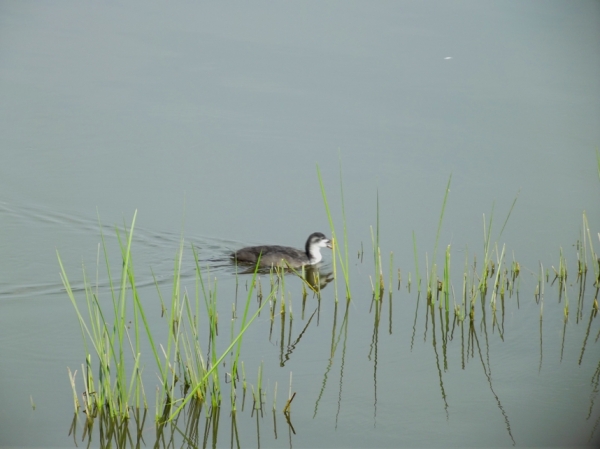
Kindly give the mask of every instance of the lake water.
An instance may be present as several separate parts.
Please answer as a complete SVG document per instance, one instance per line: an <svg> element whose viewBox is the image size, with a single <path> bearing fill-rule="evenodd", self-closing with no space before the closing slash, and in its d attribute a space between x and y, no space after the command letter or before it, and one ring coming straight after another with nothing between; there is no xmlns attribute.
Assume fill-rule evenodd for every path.
<svg viewBox="0 0 600 449"><path fill-rule="evenodd" d="M350 259L351 302L345 301L343 279L331 283L323 288L320 301L310 295L302 302L302 283L292 275L285 276L286 305L291 301L293 319L271 321L267 306L243 338L242 356L249 384L256 385L260 362L265 394L264 414L252 413L251 401L235 418L241 447L299 447L598 446L600 442L599 366L600 322L591 311L597 289L591 260L583 293L577 275L577 250L585 210L595 251L599 251L600 212L597 152L600 142L600 4L594 1L508 2L338 2L194 4L4 2L0 7L0 447L60 447L82 445L81 421L75 439L69 435L74 402L66 368L81 370L84 354L80 327L60 279L57 249L74 286L83 286L82 262L94 282L101 223L115 271L121 263L114 227L128 225L137 209L133 251L136 278L150 322L160 336L165 327L153 274L167 298L181 234L185 238L181 285L195 295L195 266L190 245L198 249L201 265L218 284L219 350L228 347L233 302L240 308L251 275L236 275L226 255L240 246L271 243L301 247L311 231L331 232L316 171L319 166L339 241L343 237L341 180ZM465 258L481 272L485 228L492 216L492 241L506 246L506 267L516 260L522 268L513 292L492 312L489 292L484 304L477 302L473 326L428 306L424 293L418 294L414 246L422 279L431 266L442 205L450 175L451 179L437 250L438 275L443 274L443 253L451 245L452 308L461 302ZM154 391L157 381L153 356L147 350L141 357L150 409L142 434L146 445L154 445ZM222 407L218 429L206 433L202 416L197 445L236 446L229 409ZM372 302L372 281L376 280L371 236L378 226L386 287L378 314ZM561 248L569 270L567 286L560 295L553 268L559 268ZM99 269L100 299L110 304L106 273ZM282 413L289 391L295 392L289 426ZM541 265L548 276L542 298L536 296ZM334 269L329 251L320 270L325 274ZM564 320L565 292L570 305L568 319ZM101 444L95 427L91 446Z"/></svg>

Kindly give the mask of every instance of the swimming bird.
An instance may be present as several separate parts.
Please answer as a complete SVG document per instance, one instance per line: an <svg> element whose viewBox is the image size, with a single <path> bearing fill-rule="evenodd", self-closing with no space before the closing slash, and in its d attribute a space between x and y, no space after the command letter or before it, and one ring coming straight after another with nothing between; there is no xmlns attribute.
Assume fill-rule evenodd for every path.
<svg viewBox="0 0 600 449"><path fill-rule="evenodd" d="M290 247L274 245L256 246L246 247L236 251L232 254L232 258L239 263L256 264L260 256L259 266L269 266L276 265L286 267L298 268L307 265L314 265L318 263L322 260L322 255L320 249L325 247L332 248L332 243L325 235L319 232L315 232L310 235L306 242L304 251Z"/></svg>

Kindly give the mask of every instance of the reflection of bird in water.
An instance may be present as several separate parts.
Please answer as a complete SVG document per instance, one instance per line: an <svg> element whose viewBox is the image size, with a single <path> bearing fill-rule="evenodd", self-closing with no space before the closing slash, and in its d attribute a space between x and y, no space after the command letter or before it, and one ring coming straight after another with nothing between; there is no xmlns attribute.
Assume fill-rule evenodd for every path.
<svg viewBox="0 0 600 449"><path fill-rule="evenodd" d="M334 279L332 271L326 272L322 272L316 267L312 265L308 265L304 267L304 280L317 292L324 288L324 287Z"/></svg>
<svg viewBox="0 0 600 449"><path fill-rule="evenodd" d="M320 250L324 247L332 248L331 241L325 237L323 233L315 232L309 236L306 242L304 251L290 247L274 245L258 246L246 247L234 252L232 257L236 263L252 264L255 265L259 260L259 266L263 267L276 266L295 268L299 268L303 266L312 266L318 263L323 259Z"/></svg>

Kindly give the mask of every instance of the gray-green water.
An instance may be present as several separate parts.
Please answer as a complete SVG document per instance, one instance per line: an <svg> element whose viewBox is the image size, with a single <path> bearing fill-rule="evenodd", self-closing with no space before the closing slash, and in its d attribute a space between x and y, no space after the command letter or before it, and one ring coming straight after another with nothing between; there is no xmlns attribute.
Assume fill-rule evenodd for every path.
<svg viewBox="0 0 600 449"><path fill-rule="evenodd" d="M188 5L41 3L0 4L0 359L0 446L68 446L73 403L66 368L78 369L84 357L76 316L61 286L55 250L59 250L72 281L81 283L81 262L94 274L99 233L96 214L108 227L126 222L139 210L133 250L137 279L154 326L163 326L151 268L167 292L181 229L218 281L220 316L228 324L236 288L233 268L213 261L233 249L256 242L301 246L311 231L329 232L315 168L319 163L340 237L339 160L342 164L351 266L352 303L334 305L332 283L324 289L320 304L309 296L302 315L301 284L289 275L285 280L294 316L291 329L263 313L244 339L243 355L249 383L254 383L261 360L269 413L258 419L247 409L236 417L243 447L260 446L569 446L598 444L598 319L589 320L595 290L589 276L580 319L577 314L576 243L581 237L582 212L586 210L597 252L600 215L596 150L600 142L599 7L597 2L541 2L340 3ZM441 315L428 313L423 295L417 303L412 231L416 236L421 275L425 276L425 252L431 260L444 190L451 173L452 181L437 257L451 244L453 281L459 303L465 255L483 257L483 216L494 214L493 238L507 245L507 260L521 263L519 298L506 296L503 313L477 310L473 333ZM386 288L378 327L371 303L371 230L377 219L377 195L385 279L391 250L404 279L389 301ZM550 271L558 265L561 246L568 260L570 313L566 327L556 285L545 284L542 324L535 295L540 261ZM282 413L291 375L294 392L291 435ZM222 410L217 446L231 446L229 414ZM184 259L184 285L194 292L194 267L189 249ZM144 353L146 390L153 391L156 380L150 355ZM271 410L274 382L278 382L276 437ZM520 195L502 237L497 236L516 194ZM116 239L110 228L105 230L118 267ZM151 417L143 438L150 446L154 434ZM409 271L414 285L406 289Z"/></svg>

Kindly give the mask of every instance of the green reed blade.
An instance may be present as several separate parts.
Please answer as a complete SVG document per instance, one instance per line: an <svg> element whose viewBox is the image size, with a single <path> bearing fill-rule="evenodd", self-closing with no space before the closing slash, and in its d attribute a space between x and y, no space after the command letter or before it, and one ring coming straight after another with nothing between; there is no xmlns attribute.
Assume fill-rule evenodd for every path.
<svg viewBox="0 0 600 449"><path fill-rule="evenodd" d="M344 237L345 253L343 257L341 253L340 245L338 245L333 221L320 171L318 164L317 166L317 173L320 185L322 195L331 231L331 237L334 243L333 248L333 255L332 259L333 271L333 275L335 280L335 287L334 291L335 301L338 302L337 283L337 266L336 259L339 258L344 279L347 299L350 299L349 268L348 259L347 236ZM343 215L344 225L345 227L345 211ZM345 210L343 204L341 209Z"/></svg>
<svg viewBox="0 0 600 449"><path fill-rule="evenodd" d="M452 178L452 174L450 174L446 188L439 219L435 242L434 246L432 264L432 270L431 275L429 278L429 289L428 291L432 293L437 290L437 251L441 229L449 192Z"/></svg>
<svg viewBox="0 0 600 449"><path fill-rule="evenodd" d="M421 286L421 279L419 271L418 254L417 250L416 237L414 230L413 231L412 235L413 237L413 250L415 266L415 271L417 287L417 291L420 292Z"/></svg>

